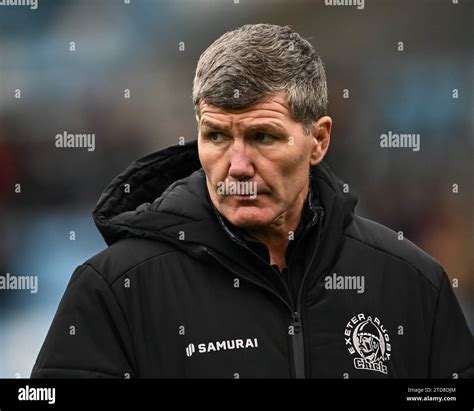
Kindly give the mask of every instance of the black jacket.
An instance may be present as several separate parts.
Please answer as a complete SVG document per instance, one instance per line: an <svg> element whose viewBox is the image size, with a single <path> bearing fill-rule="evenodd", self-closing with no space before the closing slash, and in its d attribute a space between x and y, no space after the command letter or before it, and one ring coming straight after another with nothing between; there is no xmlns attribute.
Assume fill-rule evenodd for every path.
<svg viewBox="0 0 474 411"><path fill-rule="evenodd" d="M474 375L472 337L443 267L420 249L388 228L354 214L355 198L342 190L342 183L324 163L312 168L312 197L306 206L305 218L287 254L288 271L281 273L268 262L264 251L230 225L211 205L197 154L197 146L195 142L184 146L175 146L147 156L135 162L105 189L94 212L95 221L109 247L77 268L71 278L32 372L32 377L195 377L244 378L254 377L371 378L465 377Z"/></svg>

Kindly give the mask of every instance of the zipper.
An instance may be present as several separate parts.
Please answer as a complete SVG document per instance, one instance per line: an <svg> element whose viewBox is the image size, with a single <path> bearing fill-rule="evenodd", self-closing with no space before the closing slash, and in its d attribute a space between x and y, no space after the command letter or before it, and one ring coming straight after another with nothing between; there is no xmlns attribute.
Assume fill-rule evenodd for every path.
<svg viewBox="0 0 474 411"><path fill-rule="evenodd" d="M290 300L291 305L278 293L263 283L253 280L230 267L215 253L206 247L199 247L216 260L224 267L236 275L255 285L264 289L276 296L291 312L291 325L293 328L293 334L291 339L293 351L293 366L295 378L301 379L306 377L304 343L304 338L302 320L302 295L305 281L318 250L320 237L320 227L317 227L317 238L314 252L303 276L298 294L296 307L295 308L288 285L282 278L278 275L284 285ZM233 241L247 249L267 264L259 255L255 253L239 241L230 231L226 230ZM315 223L319 226L325 211L319 207L320 214L317 214L317 219Z"/></svg>
<svg viewBox="0 0 474 411"><path fill-rule="evenodd" d="M290 304L271 288L262 283L253 280L230 267L215 253L204 246L203 250L218 261L225 268L241 278L243 278L251 283L264 289L275 295L278 299L284 303L291 313L292 317L291 325L293 328L293 335L291 335L291 339L293 351L293 358L294 378L305 378L304 359L304 343L302 329L301 319L299 314Z"/></svg>
<svg viewBox="0 0 474 411"><path fill-rule="evenodd" d="M304 337L302 319L302 310L303 312L302 297L304 284L312 265L318 250L321 230L320 223L322 220L324 214L324 210L322 208L318 208L319 214L317 214L317 220L315 223L318 225L317 230L317 238L315 248L310 261L306 269L301 282L297 298L297 303L296 310L293 314L292 324L294 333L292 337L293 355L295 378L306 378L305 356L304 343Z"/></svg>
<svg viewBox="0 0 474 411"><path fill-rule="evenodd" d="M293 314L293 319L292 321L293 333L292 337L293 355L295 378L300 379L305 378L304 348L303 329L302 331L301 317L299 312L295 311Z"/></svg>

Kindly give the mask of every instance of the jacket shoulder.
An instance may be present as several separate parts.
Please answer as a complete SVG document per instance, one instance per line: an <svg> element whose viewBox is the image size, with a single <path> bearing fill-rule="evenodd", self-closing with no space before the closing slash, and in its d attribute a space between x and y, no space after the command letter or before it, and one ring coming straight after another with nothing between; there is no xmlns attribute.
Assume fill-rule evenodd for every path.
<svg viewBox="0 0 474 411"><path fill-rule="evenodd" d="M136 238L125 238L109 246L87 260L82 264L90 266L102 276L106 282L110 285L123 275L141 264L171 253L183 253L180 249L167 242L148 239Z"/></svg>
<svg viewBox="0 0 474 411"><path fill-rule="evenodd" d="M393 230L377 222L359 216L355 216L352 222L345 230L345 236L362 243L369 247L376 249L393 257L403 261L414 269L438 290L439 290L444 274L444 270L440 263L412 242L405 238L399 238L399 234Z"/></svg>

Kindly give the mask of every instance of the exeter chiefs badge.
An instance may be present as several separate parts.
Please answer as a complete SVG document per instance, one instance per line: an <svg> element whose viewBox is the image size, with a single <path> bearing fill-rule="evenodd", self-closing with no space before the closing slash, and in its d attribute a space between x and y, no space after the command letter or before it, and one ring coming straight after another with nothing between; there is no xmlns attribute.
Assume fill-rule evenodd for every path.
<svg viewBox="0 0 474 411"><path fill-rule="evenodd" d="M391 346L388 334L378 318L367 317L361 313L351 319L348 323L345 330L345 344L348 348L349 353L358 355L354 360L354 368L359 369L377 371L387 375L387 367L383 362L390 359L391 351Z"/></svg>

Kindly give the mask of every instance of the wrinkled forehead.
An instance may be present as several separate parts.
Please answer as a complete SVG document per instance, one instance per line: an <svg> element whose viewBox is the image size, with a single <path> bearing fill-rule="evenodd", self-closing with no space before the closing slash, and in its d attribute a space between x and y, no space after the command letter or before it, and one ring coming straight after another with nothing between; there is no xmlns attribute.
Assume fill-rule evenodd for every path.
<svg viewBox="0 0 474 411"><path fill-rule="evenodd" d="M203 99L199 101L199 112L200 116L197 118L200 128L212 128L219 123L229 125L241 122L253 122L260 120L267 122L283 125L289 121L293 121L292 114L286 98L286 94L280 93L279 94L266 97L248 106L241 108L223 108L210 103Z"/></svg>
<svg viewBox="0 0 474 411"><path fill-rule="evenodd" d="M202 117L205 113L238 114L261 110L279 111L290 115L290 108L288 102L286 90L272 95L265 96L252 104L239 108L237 103L234 108L230 107L222 106L217 103L209 102L202 98L199 101L199 109L198 114Z"/></svg>

